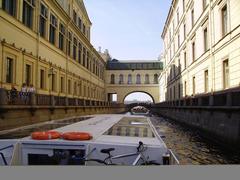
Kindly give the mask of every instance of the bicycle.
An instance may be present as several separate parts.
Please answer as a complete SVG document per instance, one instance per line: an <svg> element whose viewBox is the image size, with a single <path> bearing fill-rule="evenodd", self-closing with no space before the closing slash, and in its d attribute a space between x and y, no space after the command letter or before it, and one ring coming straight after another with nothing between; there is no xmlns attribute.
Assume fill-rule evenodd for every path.
<svg viewBox="0 0 240 180"><path fill-rule="evenodd" d="M139 165L161 165L155 161L150 161L144 156L143 152L145 152L147 148L144 144L140 141L136 152L131 153L121 154L115 156L111 155L111 152L115 150L115 148L101 149L100 152L108 155L104 160L98 159L92 159L88 157L97 149L96 147L92 149L89 153L83 156L83 154L81 151L81 150L74 151L74 155L70 156L71 152L67 150L63 151L62 150L58 151L55 152L53 157L59 164L66 165L86 165L86 162L97 162L98 164L107 165L124 165L122 164L117 164L113 163L114 158L115 159L119 159L127 157L137 156L133 163L131 164L134 166L138 165L138 164L141 160L143 162Z"/></svg>
<svg viewBox="0 0 240 180"><path fill-rule="evenodd" d="M115 150L115 148L101 149L100 152L108 155L104 160L96 159L87 159L86 157L84 161L95 161L102 164L107 165L120 165L118 164L113 163L113 160L116 159L124 158L126 157L137 156L135 160L133 161L132 165L135 166L139 163L141 159L142 163L139 165L160 165L162 164L155 162L157 161L152 160L150 161L144 156L143 152L146 151L147 148L140 140L139 145L137 148L137 152L130 153L117 155L115 156L111 155L111 152ZM90 153L92 153L91 151Z"/></svg>

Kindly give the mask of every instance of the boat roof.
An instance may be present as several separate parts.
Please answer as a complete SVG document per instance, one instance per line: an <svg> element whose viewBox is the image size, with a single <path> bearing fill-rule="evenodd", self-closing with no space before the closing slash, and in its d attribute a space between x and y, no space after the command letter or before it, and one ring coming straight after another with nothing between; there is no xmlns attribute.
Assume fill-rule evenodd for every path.
<svg viewBox="0 0 240 180"><path fill-rule="evenodd" d="M157 146L166 147L165 143L158 134L156 130L148 117L142 116L110 114L106 115L101 115L93 116L92 118L59 128L53 130L63 133L68 132L87 132L89 133L94 137L90 140L86 141L70 141L62 139L57 139L44 141L34 140L29 136L22 139L20 141L24 142L37 144L41 143L46 144L50 144L54 142L54 144L72 144L76 145L84 143L90 144L94 143L113 144L129 144L127 145L135 144L141 141L151 146Z"/></svg>

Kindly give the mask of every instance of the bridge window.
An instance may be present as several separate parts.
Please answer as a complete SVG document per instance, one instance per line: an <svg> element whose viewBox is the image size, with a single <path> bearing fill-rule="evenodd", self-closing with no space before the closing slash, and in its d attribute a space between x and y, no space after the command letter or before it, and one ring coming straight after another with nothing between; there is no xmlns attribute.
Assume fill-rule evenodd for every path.
<svg viewBox="0 0 240 180"><path fill-rule="evenodd" d="M111 74L111 78L110 82L111 84L115 84L115 75L113 74Z"/></svg>
<svg viewBox="0 0 240 180"><path fill-rule="evenodd" d="M150 83L149 79L149 75L147 73L145 76L145 84L149 84Z"/></svg>
<svg viewBox="0 0 240 180"><path fill-rule="evenodd" d="M154 74L154 84L158 84L158 74Z"/></svg>
<svg viewBox="0 0 240 180"><path fill-rule="evenodd" d="M130 73L128 76L128 84L132 84L132 75Z"/></svg>
<svg viewBox="0 0 240 180"><path fill-rule="evenodd" d="M142 75L138 74L137 74L136 78L137 76L136 80L136 84L141 84L141 76Z"/></svg>
<svg viewBox="0 0 240 180"><path fill-rule="evenodd" d="M122 74L120 74L119 77L119 84L123 84L124 83L124 79Z"/></svg>

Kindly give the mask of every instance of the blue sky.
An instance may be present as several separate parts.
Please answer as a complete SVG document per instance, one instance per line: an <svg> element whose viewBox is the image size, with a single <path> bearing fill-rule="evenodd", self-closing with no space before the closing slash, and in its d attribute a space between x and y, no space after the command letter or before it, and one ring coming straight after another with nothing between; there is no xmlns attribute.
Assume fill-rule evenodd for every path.
<svg viewBox="0 0 240 180"><path fill-rule="evenodd" d="M163 45L161 35L168 12L172 0L84 0L89 16L92 22L91 41L94 46L97 50L100 45L103 49L108 49L113 58L124 60L138 59L147 60L151 60L156 59L163 50Z"/></svg>

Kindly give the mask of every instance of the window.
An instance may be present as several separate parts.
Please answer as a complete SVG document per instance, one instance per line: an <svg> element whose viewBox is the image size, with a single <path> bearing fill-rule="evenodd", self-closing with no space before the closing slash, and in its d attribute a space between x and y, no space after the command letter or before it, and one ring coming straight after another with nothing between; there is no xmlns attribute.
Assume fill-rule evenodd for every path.
<svg viewBox="0 0 240 180"><path fill-rule="evenodd" d="M35 0L24 0L23 3L23 24L30 28L33 28L33 21L34 13L33 15L35 4Z"/></svg>
<svg viewBox="0 0 240 180"><path fill-rule="evenodd" d="M82 63L81 57L82 55L82 47L81 43L78 43L78 61L81 65Z"/></svg>
<svg viewBox="0 0 240 180"><path fill-rule="evenodd" d="M224 89L229 88L229 65L228 60L224 60L226 61L223 61L223 87Z"/></svg>
<svg viewBox="0 0 240 180"><path fill-rule="evenodd" d="M149 84L150 83L149 76L147 73L145 76L145 84Z"/></svg>
<svg viewBox="0 0 240 180"><path fill-rule="evenodd" d="M180 57L178 60L178 74L182 73L181 72L181 66Z"/></svg>
<svg viewBox="0 0 240 180"><path fill-rule="evenodd" d="M226 5L222 8L221 12L222 20L222 34L224 37L227 33L228 29L228 20L227 9L227 5Z"/></svg>
<svg viewBox="0 0 240 180"><path fill-rule="evenodd" d="M178 25L180 20L179 15L179 9L177 9L177 23Z"/></svg>
<svg viewBox="0 0 240 180"><path fill-rule="evenodd" d="M74 95L77 95L77 82L75 80L74 85Z"/></svg>
<svg viewBox="0 0 240 180"><path fill-rule="evenodd" d="M185 50L184 55L184 69L186 69L187 65L187 54Z"/></svg>
<svg viewBox="0 0 240 180"><path fill-rule="evenodd" d="M81 31L82 29L82 21L80 17L78 17L78 27Z"/></svg>
<svg viewBox="0 0 240 180"><path fill-rule="evenodd" d="M208 40L208 30L206 27L204 30L204 52L205 52L209 49Z"/></svg>
<svg viewBox="0 0 240 180"><path fill-rule="evenodd" d="M204 73L204 78L205 88L205 92L206 94L209 90L209 84L208 80L209 82L208 71L207 69Z"/></svg>
<svg viewBox="0 0 240 180"><path fill-rule="evenodd" d="M120 74L119 77L119 84L123 84L124 80L124 78L122 74Z"/></svg>
<svg viewBox="0 0 240 180"><path fill-rule="evenodd" d="M71 80L69 78L68 83L68 94L71 94L71 90L72 92L71 87Z"/></svg>
<svg viewBox="0 0 240 180"><path fill-rule="evenodd" d="M49 40L51 44L52 42L53 46L55 44L56 36L57 22L57 20L55 16L51 14L50 17L50 23L49 36Z"/></svg>
<svg viewBox="0 0 240 180"><path fill-rule="evenodd" d="M158 74L154 74L154 84L158 84Z"/></svg>
<svg viewBox="0 0 240 180"><path fill-rule="evenodd" d="M83 64L84 68L86 64L85 60L86 62L86 50L83 46Z"/></svg>
<svg viewBox="0 0 240 180"><path fill-rule="evenodd" d="M63 24L60 24L59 29L60 27L59 32L59 47L63 52L64 48L64 42L65 32L65 28Z"/></svg>
<svg viewBox="0 0 240 180"><path fill-rule="evenodd" d="M182 84L178 83L178 97L180 100L181 96L181 85Z"/></svg>
<svg viewBox="0 0 240 180"><path fill-rule="evenodd" d="M70 32L68 32L68 38L67 42L68 40L67 48L67 52L68 56L71 56L71 52L72 40L72 33Z"/></svg>
<svg viewBox="0 0 240 180"><path fill-rule="evenodd" d="M87 60L86 58L86 65L88 70L89 68L89 52L87 50L87 58L86 56Z"/></svg>
<svg viewBox="0 0 240 180"><path fill-rule="evenodd" d="M141 75L139 74L137 74L136 79L136 84L141 84Z"/></svg>
<svg viewBox="0 0 240 180"><path fill-rule="evenodd" d="M195 95L196 91L196 87L195 76L194 76L192 80L193 85L192 89L193 93L191 94Z"/></svg>
<svg viewBox="0 0 240 180"><path fill-rule="evenodd" d="M77 60L77 49L78 43L76 38L74 38L74 39L73 43L74 41L73 46L73 59L76 60Z"/></svg>
<svg viewBox="0 0 240 180"><path fill-rule="evenodd" d="M48 15L48 11L46 7L44 6L46 5L41 4L40 16L39 23L39 30L40 36L45 38L46 36L46 27Z"/></svg>
<svg viewBox="0 0 240 180"><path fill-rule="evenodd" d="M14 66L13 68L14 64L13 59L8 57L7 56L6 63L6 83L13 83L13 74Z"/></svg>
<svg viewBox="0 0 240 180"><path fill-rule="evenodd" d="M86 27L84 23L83 26L83 32L85 36L86 31Z"/></svg>
<svg viewBox="0 0 240 180"><path fill-rule="evenodd" d="M202 0L203 8L204 11L207 5L207 0Z"/></svg>
<svg viewBox="0 0 240 180"><path fill-rule="evenodd" d="M195 59L195 42L193 40L192 45L192 60L194 63Z"/></svg>
<svg viewBox="0 0 240 180"><path fill-rule="evenodd" d="M27 86L30 86L32 77L32 71L31 73L32 69L31 71L31 65L27 64L26 63L25 72L25 82Z"/></svg>
<svg viewBox="0 0 240 180"><path fill-rule="evenodd" d="M185 10L185 0L182 1L183 5L183 13Z"/></svg>
<svg viewBox="0 0 240 180"><path fill-rule="evenodd" d="M184 84L184 94L186 98L187 95L187 81L185 81Z"/></svg>
<svg viewBox="0 0 240 180"><path fill-rule="evenodd" d="M186 39L186 24L184 24L183 27L184 35L184 39Z"/></svg>
<svg viewBox="0 0 240 180"><path fill-rule="evenodd" d="M75 10L73 10L73 19L75 24L77 24L77 14Z"/></svg>
<svg viewBox="0 0 240 180"><path fill-rule="evenodd" d="M180 34L178 32L178 49L180 46Z"/></svg>
<svg viewBox="0 0 240 180"><path fill-rule="evenodd" d="M45 72L42 68L40 71L40 89L44 89L45 87Z"/></svg>
<svg viewBox="0 0 240 180"><path fill-rule="evenodd" d="M132 75L130 73L128 76L128 84L132 84Z"/></svg>
<svg viewBox="0 0 240 180"><path fill-rule="evenodd" d="M16 10L17 4L16 0L2 0L2 6L3 10L4 10L9 14L15 17L16 15Z"/></svg>
<svg viewBox="0 0 240 180"><path fill-rule="evenodd" d="M53 73L51 79L51 89L52 91L56 91L56 74Z"/></svg>
<svg viewBox="0 0 240 180"><path fill-rule="evenodd" d="M194 25L194 9L192 9L191 13L191 17L192 29Z"/></svg>
<svg viewBox="0 0 240 180"><path fill-rule="evenodd" d="M113 84L115 84L115 75L113 74L111 74L111 79L110 83Z"/></svg>
<svg viewBox="0 0 240 180"><path fill-rule="evenodd" d="M60 92L63 93L64 93L65 85L64 87L65 82L64 77L61 77L60 80Z"/></svg>

